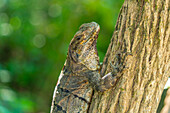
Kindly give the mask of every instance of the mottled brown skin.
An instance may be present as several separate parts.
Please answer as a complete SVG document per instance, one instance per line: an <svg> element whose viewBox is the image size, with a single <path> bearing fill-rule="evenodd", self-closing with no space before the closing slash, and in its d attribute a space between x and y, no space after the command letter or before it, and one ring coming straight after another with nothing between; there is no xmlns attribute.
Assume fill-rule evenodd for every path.
<svg viewBox="0 0 170 113"><path fill-rule="evenodd" d="M71 41L68 51L68 55L62 71L61 72L57 85L55 89L52 103L51 112L52 113L87 113L89 108L90 103L93 95L93 91L95 90L103 92L113 86L116 80L112 75L111 73L108 74L101 78L100 74L100 70L101 68L99 63L99 59L96 47L96 44L100 28L98 24L94 22L90 22L92 23L87 23L80 26L79 30Z"/></svg>

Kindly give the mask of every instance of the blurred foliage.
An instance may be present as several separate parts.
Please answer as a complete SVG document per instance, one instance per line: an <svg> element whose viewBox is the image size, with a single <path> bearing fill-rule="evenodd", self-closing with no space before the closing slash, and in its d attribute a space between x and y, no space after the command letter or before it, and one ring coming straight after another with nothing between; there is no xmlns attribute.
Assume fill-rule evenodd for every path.
<svg viewBox="0 0 170 113"><path fill-rule="evenodd" d="M99 36L97 47L99 52L100 60L102 61L110 41L118 15L120 8L123 3L123 0L80 0L82 1L76 0L0 0L0 113L39 113L37 112L45 113L49 112L54 88L59 74L66 58L68 46L70 41L81 24L89 22L94 21L100 24L101 30Z"/></svg>

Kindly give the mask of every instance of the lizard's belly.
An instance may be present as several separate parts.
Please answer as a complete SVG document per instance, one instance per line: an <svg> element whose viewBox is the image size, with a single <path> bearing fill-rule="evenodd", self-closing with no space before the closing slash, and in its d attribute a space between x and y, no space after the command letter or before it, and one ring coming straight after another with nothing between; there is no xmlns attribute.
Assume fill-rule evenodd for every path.
<svg viewBox="0 0 170 113"><path fill-rule="evenodd" d="M55 97L53 98L54 104L54 105L58 106L56 110L56 113L59 113L61 111L63 113L86 113L88 109L91 99L93 91L92 87L89 84L86 78L82 76L63 76L61 79L62 82L59 83L55 92Z"/></svg>

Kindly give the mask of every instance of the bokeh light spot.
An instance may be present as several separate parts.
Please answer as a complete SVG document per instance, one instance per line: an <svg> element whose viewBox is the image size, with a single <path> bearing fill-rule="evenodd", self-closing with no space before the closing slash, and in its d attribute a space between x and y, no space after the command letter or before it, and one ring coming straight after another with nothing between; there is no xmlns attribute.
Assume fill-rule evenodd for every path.
<svg viewBox="0 0 170 113"><path fill-rule="evenodd" d="M42 11L37 11L33 12L31 16L30 23L33 25L40 25L45 23L46 19L46 14Z"/></svg>
<svg viewBox="0 0 170 113"><path fill-rule="evenodd" d="M9 71L5 70L0 70L0 81L6 83L11 81L9 80L11 80Z"/></svg>
<svg viewBox="0 0 170 113"><path fill-rule="evenodd" d="M0 23L7 23L9 20L9 18L7 14L5 13L0 13Z"/></svg>
<svg viewBox="0 0 170 113"><path fill-rule="evenodd" d="M2 99L2 100L7 101L14 101L16 99L16 95L15 92L11 91L13 90L7 89L3 88L5 89L0 89L0 95Z"/></svg>
<svg viewBox="0 0 170 113"><path fill-rule="evenodd" d="M13 29L12 30L12 26L11 25L7 23L4 23L0 25L0 33L2 36L6 36L11 34Z"/></svg>
<svg viewBox="0 0 170 113"><path fill-rule="evenodd" d="M36 35L33 39L33 43L37 48L41 48L46 44L46 40L45 36L41 35L43 34L40 34Z"/></svg>
<svg viewBox="0 0 170 113"><path fill-rule="evenodd" d="M60 29L57 25L56 27L56 24L51 23L53 24L49 24L45 27L45 31L49 38L56 38L58 35L60 31Z"/></svg>
<svg viewBox="0 0 170 113"><path fill-rule="evenodd" d="M14 17L10 19L10 23L14 29L19 29L21 25L21 21L19 17Z"/></svg>
<svg viewBox="0 0 170 113"><path fill-rule="evenodd" d="M6 0L0 0L0 8L1 8L6 4Z"/></svg>
<svg viewBox="0 0 170 113"><path fill-rule="evenodd" d="M57 17L61 15L62 9L63 8L59 5L57 4L53 4L49 7L48 12L49 16L53 17Z"/></svg>

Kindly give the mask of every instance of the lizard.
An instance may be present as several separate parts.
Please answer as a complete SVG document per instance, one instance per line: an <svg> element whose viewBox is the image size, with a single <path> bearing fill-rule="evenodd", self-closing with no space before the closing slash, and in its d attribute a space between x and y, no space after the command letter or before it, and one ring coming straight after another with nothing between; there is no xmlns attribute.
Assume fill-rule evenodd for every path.
<svg viewBox="0 0 170 113"><path fill-rule="evenodd" d="M67 57L65 63L61 72L56 86L54 91L52 103L51 108L51 113L87 113L89 108L90 104L94 91L95 90L101 92L103 92L108 89L112 87L116 83L117 77L112 75L114 74L110 72L102 77L99 71L103 68L101 67L99 62L99 58L96 46L98 35L100 30L100 26L95 22L90 22L92 23L86 23L81 25L79 29L74 36L70 43L68 50Z"/></svg>

